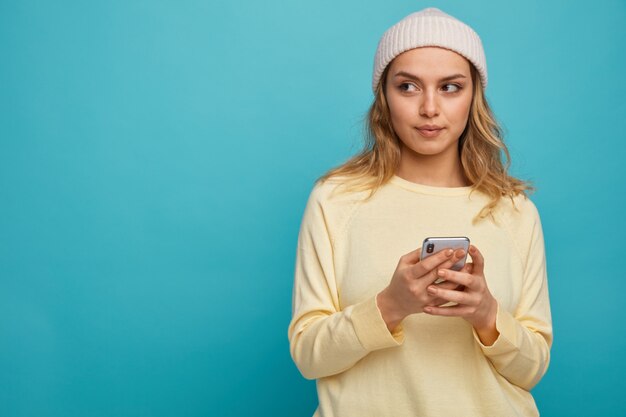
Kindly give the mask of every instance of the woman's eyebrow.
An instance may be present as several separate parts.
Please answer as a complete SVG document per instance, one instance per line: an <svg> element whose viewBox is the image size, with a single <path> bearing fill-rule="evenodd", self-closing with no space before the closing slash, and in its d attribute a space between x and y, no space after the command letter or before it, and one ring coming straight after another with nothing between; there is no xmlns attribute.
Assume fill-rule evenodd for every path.
<svg viewBox="0 0 626 417"><path fill-rule="evenodd" d="M418 76L404 71L399 71L393 76L396 77L403 76L409 78L414 79L418 81L422 81ZM455 74L441 78L439 81L447 81L458 78L468 78L464 75L459 73L460 74Z"/></svg>

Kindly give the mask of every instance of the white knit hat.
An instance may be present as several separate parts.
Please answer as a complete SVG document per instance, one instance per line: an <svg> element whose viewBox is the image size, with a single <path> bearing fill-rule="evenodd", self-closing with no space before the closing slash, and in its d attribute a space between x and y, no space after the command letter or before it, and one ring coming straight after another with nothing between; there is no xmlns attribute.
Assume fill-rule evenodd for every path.
<svg viewBox="0 0 626 417"><path fill-rule="evenodd" d="M379 42L375 57L372 85L373 92L375 92L381 76L387 65L398 55L408 50L425 46L439 46L456 52L468 59L476 68L480 75L483 88L487 87L487 74L486 59L480 38L474 30L464 23L436 8L427 8L407 16L394 25L385 32Z"/></svg>

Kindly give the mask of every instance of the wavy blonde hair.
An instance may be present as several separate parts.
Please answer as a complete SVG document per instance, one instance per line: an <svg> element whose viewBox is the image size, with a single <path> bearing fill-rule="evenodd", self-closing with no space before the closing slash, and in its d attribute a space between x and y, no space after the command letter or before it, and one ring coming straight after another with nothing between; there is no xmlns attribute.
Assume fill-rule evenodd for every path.
<svg viewBox="0 0 626 417"><path fill-rule="evenodd" d="M473 86L473 93L467 126L459 138L459 151L463 172L470 183L473 191L478 190L487 195L490 200L475 217L475 221L490 216L502 197L513 198L520 194L526 194L534 189L529 183L508 175L510 164L510 155L503 139L503 133L488 105L478 72L470 62L470 69ZM371 191L366 199L372 198L377 189L389 181L396 172L400 162L400 141L392 127L391 118L385 95L385 86L390 63L384 71L375 93L375 98L368 112L364 149L341 165L331 169L315 182L323 182L334 177L344 177L343 185L345 191Z"/></svg>

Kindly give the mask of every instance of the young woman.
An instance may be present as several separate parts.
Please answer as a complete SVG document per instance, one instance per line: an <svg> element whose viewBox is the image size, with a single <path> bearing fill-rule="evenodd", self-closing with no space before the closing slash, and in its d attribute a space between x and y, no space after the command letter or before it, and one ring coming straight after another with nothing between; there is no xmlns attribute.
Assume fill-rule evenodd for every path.
<svg viewBox="0 0 626 417"><path fill-rule="evenodd" d="M305 378L317 379L319 406L314 416L531 416L539 414L529 390L542 378L548 366L552 332L542 228L537 210L526 194L530 185L509 175L500 155L508 156L502 135L484 96L487 79L486 62L480 38L469 26L433 7L405 17L382 36L376 53L373 80L374 102L369 112L369 140L362 152L322 177L313 188L304 213L298 241L293 300L293 316L288 330L292 357ZM471 241L468 261L459 272L450 268L467 254L461 249L445 249L421 260L421 241L432 236L467 236Z"/></svg>

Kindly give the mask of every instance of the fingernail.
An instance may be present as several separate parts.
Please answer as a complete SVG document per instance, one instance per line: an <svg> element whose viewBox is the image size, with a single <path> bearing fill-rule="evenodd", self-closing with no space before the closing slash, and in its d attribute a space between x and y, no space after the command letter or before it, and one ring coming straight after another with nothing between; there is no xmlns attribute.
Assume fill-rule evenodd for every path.
<svg viewBox="0 0 626 417"><path fill-rule="evenodd" d="M445 276L445 271L443 270L438 270L437 275L441 277Z"/></svg>
<svg viewBox="0 0 626 417"><path fill-rule="evenodd" d="M429 286L427 289L427 291L431 293L435 293L436 292L436 288L433 286Z"/></svg>
<svg viewBox="0 0 626 417"><path fill-rule="evenodd" d="M453 252L453 251L452 249L448 249L446 252L447 257L448 256L451 256Z"/></svg>
<svg viewBox="0 0 626 417"><path fill-rule="evenodd" d="M429 313L433 312L432 311L432 308L430 307L424 307L424 312Z"/></svg>

